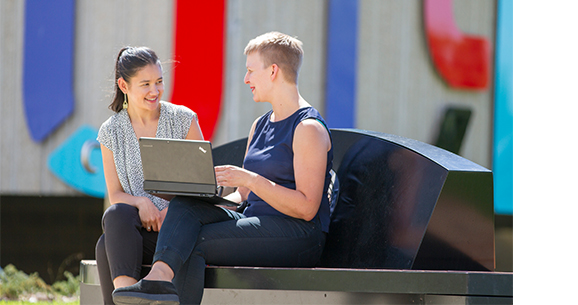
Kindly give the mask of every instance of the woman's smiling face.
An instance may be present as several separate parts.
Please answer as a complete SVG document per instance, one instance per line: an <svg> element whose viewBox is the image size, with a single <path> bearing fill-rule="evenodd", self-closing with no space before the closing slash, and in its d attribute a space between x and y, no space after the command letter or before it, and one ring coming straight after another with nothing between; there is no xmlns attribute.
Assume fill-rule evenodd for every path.
<svg viewBox="0 0 578 305"><path fill-rule="evenodd" d="M270 67L265 67L265 65L261 58L260 54L257 52L253 52L247 55L246 65L247 71L244 80L245 84L249 85L252 92L254 101L259 102L268 102L267 95L269 91L271 83L270 77L271 75L271 71Z"/></svg>
<svg viewBox="0 0 578 305"><path fill-rule="evenodd" d="M127 95L129 107L136 107L150 110L154 110L158 108L164 91L164 86L162 72L162 68L156 64L149 64L138 71L129 81L126 85L124 91ZM120 88L124 87L119 83Z"/></svg>

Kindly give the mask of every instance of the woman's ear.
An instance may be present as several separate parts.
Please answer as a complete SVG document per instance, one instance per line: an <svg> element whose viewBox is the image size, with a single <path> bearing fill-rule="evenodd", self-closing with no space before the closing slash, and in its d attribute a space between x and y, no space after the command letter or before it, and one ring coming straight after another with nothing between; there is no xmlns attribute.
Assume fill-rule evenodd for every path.
<svg viewBox="0 0 578 305"><path fill-rule="evenodd" d="M118 86L122 92L126 94L128 90L128 85L126 81L121 77L117 80L117 82Z"/></svg>
<svg viewBox="0 0 578 305"><path fill-rule="evenodd" d="M271 75L271 80L274 80L277 76L279 72L279 66L276 64L272 64L270 68L271 68L271 72L270 77Z"/></svg>

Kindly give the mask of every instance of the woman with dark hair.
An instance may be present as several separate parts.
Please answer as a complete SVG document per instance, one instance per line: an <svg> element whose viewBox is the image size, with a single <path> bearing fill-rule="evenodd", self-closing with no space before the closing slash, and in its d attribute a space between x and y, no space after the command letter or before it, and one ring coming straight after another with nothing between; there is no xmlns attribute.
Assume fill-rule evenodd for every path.
<svg viewBox="0 0 578 305"><path fill-rule="evenodd" d="M111 294L114 289L135 284L141 277L141 265L151 264L157 240L158 232L163 224L170 198L162 198L146 193L143 188L144 180L138 138L147 137L202 140L203 138L195 113L186 107L172 104L161 100L164 90L162 65L154 51L145 47L124 47L118 54L115 69L115 91L113 100L109 107L115 113L103 123L99 131L97 140L100 141L108 196L112 205L105 211L102 219L103 233L96 245L96 257L101 287L105 304L113 304Z"/></svg>

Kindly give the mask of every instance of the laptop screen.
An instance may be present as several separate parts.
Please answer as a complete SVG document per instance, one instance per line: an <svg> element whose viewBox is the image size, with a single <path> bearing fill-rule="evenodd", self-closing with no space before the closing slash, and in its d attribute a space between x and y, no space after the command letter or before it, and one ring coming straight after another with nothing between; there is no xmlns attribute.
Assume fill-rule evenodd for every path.
<svg viewBox="0 0 578 305"><path fill-rule="evenodd" d="M148 138L139 138L143 171L145 181L156 181L185 183L204 184L216 185L212 153L211 143L207 141L179 140L174 139Z"/></svg>

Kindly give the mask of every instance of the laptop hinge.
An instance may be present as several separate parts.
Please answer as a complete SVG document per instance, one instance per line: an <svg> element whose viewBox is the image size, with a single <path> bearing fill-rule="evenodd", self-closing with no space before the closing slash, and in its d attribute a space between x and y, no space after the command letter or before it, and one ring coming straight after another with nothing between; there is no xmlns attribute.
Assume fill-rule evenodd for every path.
<svg viewBox="0 0 578 305"><path fill-rule="evenodd" d="M156 181L144 180L144 190L150 193L157 193L161 194L166 193L170 194L173 193L180 193L192 195L205 196L214 196L216 193L216 186L213 184L188 183L176 182ZM162 190L164 191L157 191Z"/></svg>

